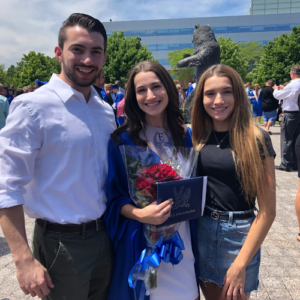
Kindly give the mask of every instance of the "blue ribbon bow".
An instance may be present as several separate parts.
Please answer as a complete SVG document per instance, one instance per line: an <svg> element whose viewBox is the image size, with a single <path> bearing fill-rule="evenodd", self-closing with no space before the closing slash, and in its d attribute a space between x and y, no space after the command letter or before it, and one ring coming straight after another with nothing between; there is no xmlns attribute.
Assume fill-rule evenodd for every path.
<svg viewBox="0 0 300 300"><path fill-rule="evenodd" d="M157 268L160 264L162 260L166 263L173 263L171 264L176 265L183 259L183 255L181 251L185 249L184 244L177 230L172 237L166 240L161 236L157 242L154 248L150 254L146 256L147 248L143 250L141 254L139 259L131 270L128 279L129 286L132 288L135 288L139 274L150 267Z"/></svg>

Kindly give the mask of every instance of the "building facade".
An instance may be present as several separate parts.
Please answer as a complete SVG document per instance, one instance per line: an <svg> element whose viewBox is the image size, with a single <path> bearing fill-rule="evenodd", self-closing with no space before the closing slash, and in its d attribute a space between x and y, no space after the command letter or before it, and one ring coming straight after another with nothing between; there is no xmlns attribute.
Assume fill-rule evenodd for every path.
<svg viewBox="0 0 300 300"><path fill-rule="evenodd" d="M171 68L167 61L167 53L174 50L189 48L193 48L192 39L195 24L206 25L210 25L216 36L216 38L222 36L226 37L231 37L233 41L239 42L256 41L266 44L278 36L284 33L290 33L293 26L298 26L300 21L300 12L291 12L293 7L293 9L298 7L294 5L300 2L300 0L252 0L249 9L249 15L225 17L187 18L179 19L145 20L132 21L108 22L103 23L109 36L114 31L118 31L123 30L125 37L132 36L137 36L141 38L141 43L146 46L152 51L152 55L169 71ZM282 9L280 5L289 3L289 13L281 13ZM269 4L276 4L276 14L274 9L273 14L269 14Z"/></svg>
<svg viewBox="0 0 300 300"><path fill-rule="evenodd" d="M252 15L277 14L294 13L300 13L300 0L252 0L249 9L249 14Z"/></svg>

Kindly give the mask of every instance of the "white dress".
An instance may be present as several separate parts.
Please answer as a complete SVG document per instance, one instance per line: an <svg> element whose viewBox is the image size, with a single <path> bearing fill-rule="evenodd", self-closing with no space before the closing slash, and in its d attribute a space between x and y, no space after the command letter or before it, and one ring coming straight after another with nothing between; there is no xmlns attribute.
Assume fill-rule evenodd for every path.
<svg viewBox="0 0 300 300"><path fill-rule="evenodd" d="M177 265L173 265L170 263L166 263L162 261L158 269L157 284L157 288L152 291L150 295L150 300L194 300L199 297L198 286L196 279L194 263L195 263L195 258L192 249L190 227L189 222L187 221L181 223L178 231L184 243L185 250L182 251L183 257L182 261ZM146 136L141 132L140 137L144 139L148 140L151 149L157 153L163 150L164 147L172 147L172 142L171 135L168 128L164 128L154 127L147 125L145 129Z"/></svg>

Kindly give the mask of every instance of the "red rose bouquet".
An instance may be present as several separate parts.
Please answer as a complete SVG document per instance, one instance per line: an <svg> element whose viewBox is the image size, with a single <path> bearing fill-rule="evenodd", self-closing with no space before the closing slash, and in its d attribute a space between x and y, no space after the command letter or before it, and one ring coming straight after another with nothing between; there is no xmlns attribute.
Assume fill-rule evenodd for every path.
<svg viewBox="0 0 300 300"><path fill-rule="evenodd" d="M197 153L191 148L185 148L180 151L170 148L165 151L163 158L158 156L152 149L135 146L122 146L124 150L123 156L125 165L126 166L129 192L131 198L138 208L143 208L157 200L157 183L162 182L180 180L184 178L190 178L194 170L194 167L197 160ZM144 232L147 242L146 256L153 253L161 239L167 240L178 234L177 231L181 223L170 225L157 228L156 225L144 224ZM136 278L144 281L146 289L146 295L149 295L153 289L157 288L157 267L151 266L142 272L135 274Z"/></svg>

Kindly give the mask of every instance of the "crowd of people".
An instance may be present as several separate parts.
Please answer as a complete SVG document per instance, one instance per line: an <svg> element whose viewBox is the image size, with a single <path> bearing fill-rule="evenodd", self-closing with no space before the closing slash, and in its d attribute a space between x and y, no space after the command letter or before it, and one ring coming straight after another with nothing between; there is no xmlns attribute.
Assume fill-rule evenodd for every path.
<svg viewBox="0 0 300 300"><path fill-rule="evenodd" d="M46 300L113 300L117 299L174 300L198 300L200 286L206 300L234 300L249 299L251 291L257 291L259 283L260 248L275 218L276 212L275 152L270 137L270 126L275 122L278 100L282 100L283 117L281 131L281 164L277 169L288 171L297 167L294 144L299 123L299 110L295 100L300 92L300 65L291 68L291 83L285 86L275 85L270 79L262 90L258 85L245 87L238 73L229 66L218 64L207 69L197 83L190 83L186 93L159 63L151 61L140 62L132 69L124 90L119 81L104 86L105 74L101 71L106 59L107 34L102 23L91 16L75 13L64 21L60 30L55 54L62 66L60 74L53 74L48 83L28 95L28 90L12 100L10 107L0 85L0 101L4 102L6 123L0 132L0 223L14 259L19 285L26 295L37 296ZM126 146L136 149L148 149L159 162L164 155L167 147L174 149L176 155L184 155L186 149L194 148L198 154L195 177L207 176L206 202L203 216L178 223L177 232L183 245L179 263L173 266L166 257L169 252L179 259L178 253L164 241L158 236L153 236L157 245L149 248L143 230L145 224L160 225L170 218L174 200L170 190L170 198L158 205L155 201L144 207L138 207L131 197L124 159ZM149 275L156 288L145 294L145 281L133 279L137 276L131 269L136 265L138 273L148 271L150 264L149 256L160 261L156 279ZM195 92L192 111L191 128L186 125L182 113L185 99L194 88ZM31 218L36 219L31 251L26 237L24 211ZM253 116L259 122L262 115L265 130L253 122ZM252 112L248 100L253 103ZM128 279L131 273L132 282ZM259 207L257 212L256 199Z"/></svg>

